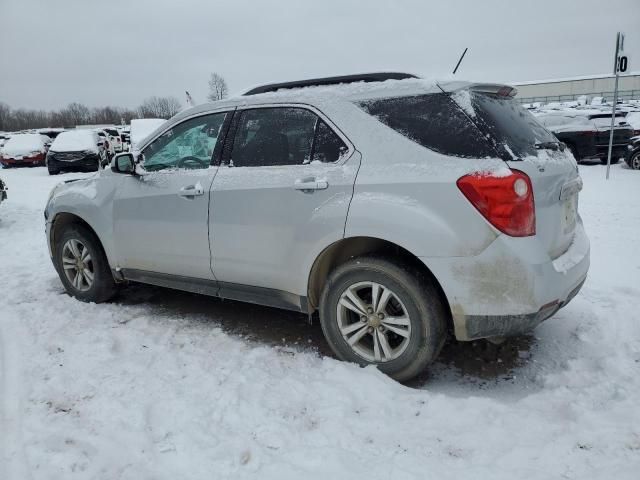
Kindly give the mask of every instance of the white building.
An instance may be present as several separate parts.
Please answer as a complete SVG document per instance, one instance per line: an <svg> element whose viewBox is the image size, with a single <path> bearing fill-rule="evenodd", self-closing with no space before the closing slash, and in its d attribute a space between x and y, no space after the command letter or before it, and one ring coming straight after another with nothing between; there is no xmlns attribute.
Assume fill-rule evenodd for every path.
<svg viewBox="0 0 640 480"><path fill-rule="evenodd" d="M575 100L580 96L585 95L590 98L597 97L604 97L609 102L613 101L615 75L608 75L595 75L556 79L510 83L518 89L517 99L524 103L540 102L544 103ZM640 101L640 72L632 72L619 77L619 99L624 100L635 99Z"/></svg>

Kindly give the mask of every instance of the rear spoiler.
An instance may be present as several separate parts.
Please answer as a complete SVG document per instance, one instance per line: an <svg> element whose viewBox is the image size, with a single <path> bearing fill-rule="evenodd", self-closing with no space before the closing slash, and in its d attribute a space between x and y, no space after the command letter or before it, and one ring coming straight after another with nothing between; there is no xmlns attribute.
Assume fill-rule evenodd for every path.
<svg viewBox="0 0 640 480"><path fill-rule="evenodd" d="M472 91L491 94L503 97L514 97L517 93L517 89L511 86L502 84L482 83L452 82L444 82L439 84L440 88L445 92L453 93L455 91L467 89Z"/></svg>

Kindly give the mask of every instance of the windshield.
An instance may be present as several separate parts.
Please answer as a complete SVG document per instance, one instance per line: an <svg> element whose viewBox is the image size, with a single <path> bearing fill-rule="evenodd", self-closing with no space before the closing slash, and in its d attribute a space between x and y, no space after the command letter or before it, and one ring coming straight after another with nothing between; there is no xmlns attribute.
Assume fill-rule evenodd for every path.
<svg viewBox="0 0 640 480"><path fill-rule="evenodd" d="M518 158L537 155L536 145L558 142L557 138L543 126L530 112L526 110L515 100L511 97L504 97L493 94L476 92L471 91L471 104L474 113L473 120L481 130L490 136L496 144L496 147L506 160L515 160L514 156Z"/></svg>

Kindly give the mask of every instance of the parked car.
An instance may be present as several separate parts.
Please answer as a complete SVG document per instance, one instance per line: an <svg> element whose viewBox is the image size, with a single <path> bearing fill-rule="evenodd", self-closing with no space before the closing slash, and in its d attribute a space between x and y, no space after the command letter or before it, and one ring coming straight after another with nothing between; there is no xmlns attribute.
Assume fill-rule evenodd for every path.
<svg viewBox="0 0 640 480"><path fill-rule="evenodd" d="M105 163L106 153L103 147L101 139L97 132L89 130L69 130L59 134L54 141L46 157L46 162L49 174L54 175L62 171L94 171L99 170L100 166Z"/></svg>
<svg viewBox="0 0 640 480"><path fill-rule="evenodd" d="M117 129L113 128L105 128L104 131L107 135L108 140L110 149L109 149L111 156L122 152L122 141L120 133Z"/></svg>
<svg viewBox="0 0 640 480"><path fill-rule="evenodd" d="M625 158L625 161L629 167L636 170L640 170L640 136L632 137L630 144L628 148L628 152Z"/></svg>
<svg viewBox="0 0 640 480"><path fill-rule="evenodd" d="M2 179L0 177L0 204L7 199L7 191L8 189L6 185Z"/></svg>
<svg viewBox="0 0 640 480"><path fill-rule="evenodd" d="M127 129L123 129L121 133L122 145L122 151L125 152L130 150L130 131Z"/></svg>
<svg viewBox="0 0 640 480"><path fill-rule="evenodd" d="M515 89L500 84L427 82L405 74L370 74L263 86L248 92L242 97L194 107L175 115L139 144L140 154L122 153L98 176L60 185L53 190L45 210L46 236L52 261L67 292L81 301L103 302L109 300L124 281L139 282L299 311L312 316L317 310L326 340L340 359L373 366L401 381L417 375L437 356L449 331L460 341L525 334L567 304L580 290L589 268L589 242L578 214L578 195L582 184L575 161L561 143L514 100Z"/></svg>
<svg viewBox="0 0 640 480"><path fill-rule="evenodd" d="M17 166L40 166L45 164L45 158L48 147L47 146L50 141L49 137L43 135L31 133L17 134L11 136L2 147L2 153L0 153L0 163L6 168Z"/></svg>
<svg viewBox="0 0 640 480"><path fill-rule="evenodd" d="M573 154L577 161L592 159L600 160L604 165L607 161L610 133L611 113L575 110L571 111L563 111L543 113L536 117L540 122L555 134L557 138L566 144ZM616 116L611 162L616 163L625 156L630 139L633 134L633 129L626 123L625 118L626 113L621 113Z"/></svg>

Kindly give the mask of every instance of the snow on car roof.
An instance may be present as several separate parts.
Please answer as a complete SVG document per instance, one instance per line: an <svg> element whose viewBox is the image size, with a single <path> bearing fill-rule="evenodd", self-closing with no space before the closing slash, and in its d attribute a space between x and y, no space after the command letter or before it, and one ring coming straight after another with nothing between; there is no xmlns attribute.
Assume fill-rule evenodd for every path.
<svg viewBox="0 0 640 480"><path fill-rule="evenodd" d="M43 150L46 142L50 140L49 138L37 133L28 133L24 134L16 134L11 136L4 145L3 148L4 153L8 155L24 155L36 151Z"/></svg>
<svg viewBox="0 0 640 480"><path fill-rule="evenodd" d="M92 151L97 152L98 151L97 142L97 133L91 130L71 130L60 133L53 142L50 148L51 151L60 152Z"/></svg>

